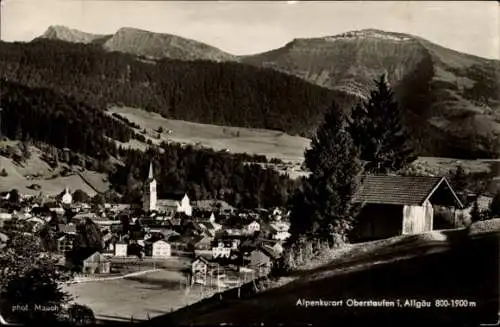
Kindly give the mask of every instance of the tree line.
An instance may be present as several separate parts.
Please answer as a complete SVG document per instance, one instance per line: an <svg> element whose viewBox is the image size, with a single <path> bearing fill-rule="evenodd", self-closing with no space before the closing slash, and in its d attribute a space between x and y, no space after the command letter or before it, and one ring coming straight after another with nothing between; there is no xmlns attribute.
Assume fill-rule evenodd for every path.
<svg viewBox="0 0 500 327"><path fill-rule="evenodd" d="M245 158L224 152L207 149L197 149L192 146L185 146L178 144L169 144L164 142L157 148L150 147L145 153L138 150L120 150L120 156L125 164L117 167L116 171L110 175L110 181L128 202L139 202L142 196L143 188L148 172L149 162L153 163L155 177L158 183L157 190L159 198L167 198L171 194L187 192L191 199L216 199L223 200L237 207L248 208L282 206L286 204L290 194L297 184L286 175L281 174L275 170L263 168L256 164L246 163Z"/></svg>
<svg viewBox="0 0 500 327"><path fill-rule="evenodd" d="M152 63L145 62L132 55L114 52L107 52L94 45L76 44L53 40L38 40L28 43L0 43L0 76L31 87L46 87L71 96L100 108L105 108L108 104L126 105L160 113L168 118L221 125L272 129L284 131L292 134L309 135L314 129L324 110L331 101L350 101L350 96L310 84L298 78L274 71L237 63L218 63L207 61L185 61L165 59Z"/></svg>

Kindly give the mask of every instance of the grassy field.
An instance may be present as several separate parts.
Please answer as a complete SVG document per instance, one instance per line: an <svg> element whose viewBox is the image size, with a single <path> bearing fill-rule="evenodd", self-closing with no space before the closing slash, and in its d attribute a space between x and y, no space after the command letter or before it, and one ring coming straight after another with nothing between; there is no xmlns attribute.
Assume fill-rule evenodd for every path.
<svg viewBox="0 0 500 327"><path fill-rule="evenodd" d="M181 272L162 270L139 276L115 280L90 282L69 285L65 288L73 297L75 302L88 306L94 311L96 318L106 320L128 320L132 317L137 320L142 320L162 314L166 313L197 301L201 298L198 293L194 291L186 293L186 278Z"/></svg>
<svg viewBox="0 0 500 327"><path fill-rule="evenodd" d="M189 265L191 259L179 257L174 257L164 260L153 260L148 258L144 259L144 270L152 268L151 265L155 262L156 268L163 267L163 270L112 280L80 283L67 285L66 289L73 297L75 302L81 304L89 306L94 312L97 318L103 320L130 320L131 316L136 320L144 320L176 310L199 301L204 298L214 295L218 290L217 286L205 287L195 285L186 289L187 278L182 270ZM130 268L132 263L136 263L137 259L131 258L121 259L112 257L112 267L116 266L118 270L129 272L141 270L136 267Z"/></svg>
<svg viewBox="0 0 500 327"><path fill-rule="evenodd" d="M158 114L138 109L125 107L111 107L109 113L116 113L139 125L149 133L161 126L166 131L172 131L170 136L166 133L162 133L162 140L188 144L198 145L217 150L228 150L232 152L246 152L250 154L261 154L271 158L277 158L296 163L302 161L304 148L309 145L309 139L289 135L285 133L271 130L221 126L195 123L177 120L166 119ZM140 142L135 141L129 145L135 147L141 148ZM156 138L151 138L153 142Z"/></svg>
<svg viewBox="0 0 500 327"><path fill-rule="evenodd" d="M166 131L170 130L171 134L164 132L161 136L161 140L187 144L198 145L217 150L228 150L232 152L243 152L264 155L269 158L278 158L288 163L287 167L274 167L283 172L289 174L293 179L307 174L299 169L303 159L305 149L310 145L310 139L290 135L277 131L268 130L221 126L166 119L155 113L151 113L140 109L125 107L113 107L109 109L109 114L116 113L137 124L147 131L145 136L155 143L161 141L151 136L157 134L154 130L161 126ZM454 169L458 165L462 165L467 172L491 172L500 175L499 162L492 160L460 160L451 158L421 157L412 165L419 171L445 175L450 169ZM136 140L126 143L118 143L122 145L144 150L147 145Z"/></svg>

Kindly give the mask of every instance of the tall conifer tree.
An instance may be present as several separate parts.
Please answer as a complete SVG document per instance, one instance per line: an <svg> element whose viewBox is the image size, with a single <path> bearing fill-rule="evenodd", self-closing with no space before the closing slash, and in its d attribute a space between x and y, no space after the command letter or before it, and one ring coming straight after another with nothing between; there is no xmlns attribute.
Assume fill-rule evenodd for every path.
<svg viewBox="0 0 500 327"><path fill-rule="evenodd" d="M304 182L301 188L294 198L292 214L292 236L297 237L304 234L325 239L334 237L334 241L345 241L345 237L351 228L356 209L351 200L357 188L362 167L358 157L358 152L347 129L347 120L345 114L334 105L333 105L325 116L324 122L319 128L311 143L311 147L305 152L305 164L311 174Z"/></svg>
<svg viewBox="0 0 500 327"><path fill-rule="evenodd" d="M359 147L361 159L366 162L365 168L369 173L378 174L384 174L398 171L406 167L416 159L411 140L402 122L402 116L400 108L394 98L394 94L389 85L385 73L380 79L375 81L377 87L371 92L370 96L366 102L355 107L352 112L350 130L352 136L355 144Z"/></svg>

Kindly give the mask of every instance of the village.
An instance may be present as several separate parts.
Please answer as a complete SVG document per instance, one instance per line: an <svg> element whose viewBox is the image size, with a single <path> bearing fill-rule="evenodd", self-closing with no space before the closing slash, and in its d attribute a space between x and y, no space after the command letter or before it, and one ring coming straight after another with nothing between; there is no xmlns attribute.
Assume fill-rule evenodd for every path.
<svg viewBox="0 0 500 327"><path fill-rule="evenodd" d="M47 199L45 203L34 203L30 198L19 194L19 210L10 211L5 207L0 214L0 242L5 244L11 231L18 230L43 237L42 244L54 244L45 250L60 258L59 264L73 271L74 279L78 281L120 276L143 271L156 267L175 266L185 274L187 284L197 284L224 289L237 284L244 273L246 281L268 274L272 266L280 257L283 251L282 243L290 236L287 214L283 208L248 210L237 210L223 201L211 200L191 201L187 194L175 194L167 199L157 199L156 185L151 164L145 186L142 208L128 204L110 203L99 205L74 201L71 191L67 188L56 197ZM78 236L86 233L78 227L92 221L99 230L100 245L76 250ZM3 203L10 203L11 191L3 194Z"/></svg>
<svg viewBox="0 0 500 327"><path fill-rule="evenodd" d="M123 203L96 203L80 200L78 192L65 188L60 194L41 203L15 191L2 193L0 219L0 248L5 246L13 232L23 232L40 237L43 251L57 259L59 267L71 272L71 279L66 283L83 304L91 308L100 319L108 319L112 313L121 319L149 319L159 314L149 313L162 310L173 311L234 288L241 289L270 275L273 269L281 267L286 259L284 248L290 236L289 208L256 208L252 210L238 209L221 200L191 200L188 194L175 194L163 199L158 198L156 180L151 162L144 180L142 203L138 205ZM353 244L386 239L396 236L418 234L436 230L460 228L471 224L470 203L463 202L445 176L407 176L374 175L365 177L353 200L364 205L358 215L356 227L351 237ZM142 283L159 286L141 296L141 305L133 305L130 297ZM486 210L491 202L492 197L470 195L476 198L482 210ZM97 294L101 302L95 303Z"/></svg>

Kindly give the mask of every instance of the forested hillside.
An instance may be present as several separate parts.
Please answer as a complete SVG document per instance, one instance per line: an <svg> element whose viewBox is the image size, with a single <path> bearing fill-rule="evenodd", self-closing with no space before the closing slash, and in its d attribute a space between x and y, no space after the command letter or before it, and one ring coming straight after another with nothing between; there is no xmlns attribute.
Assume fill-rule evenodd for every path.
<svg viewBox="0 0 500 327"><path fill-rule="evenodd" d="M105 114L103 110L81 102L75 99L44 88L31 88L7 81L1 79L0 98L3 108L1 125L3 135L11 139L42 142L50 144L60 149L68 148L69 154L66 159L62 156L54 161L65 162L108 173L114 190L123 195L125 201L138 201L142 194L142 184L147 176L147 168L151 159L155 165L155 174L158 181L158 193L160 198L170 193L187 192L192 199L223 199L236 206L251 207L282 205L286 203L289 193L296 184L285 175L280 175L277 171L245 163L249 161L262 161L261 157L242 154L232 154L176 144L162 144L161 147L151 148L145 153L141 151L124 149L116 146L112 139L126 141L135 136L133 131L123 122ZM45 158L58 157L58 154L47 153Z"/></svg>
<svg viewBox="0 0 500 327"><path fill-rule="evenodd" d="M335 99L342 107L350 108L341 104L350 99L341 92L328 90L308 83L298 78L266 69L233 63L217 63L206 61L181 61L165 59L157 62L141 60L131 55L107 52L94 45L74 44L60 41L39 40L29 43L0 43L0 77L32 87L43 86L71 96L99 107L104 107L110 104L122 104L162 113L165 117L211 124L283 130L292 134L310 135L328 105Z"/></svg>

